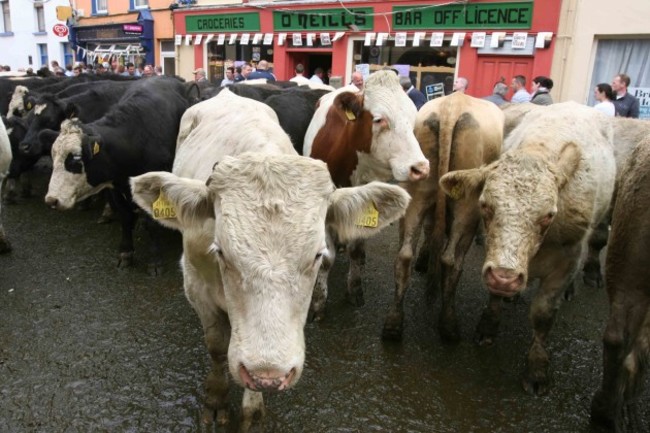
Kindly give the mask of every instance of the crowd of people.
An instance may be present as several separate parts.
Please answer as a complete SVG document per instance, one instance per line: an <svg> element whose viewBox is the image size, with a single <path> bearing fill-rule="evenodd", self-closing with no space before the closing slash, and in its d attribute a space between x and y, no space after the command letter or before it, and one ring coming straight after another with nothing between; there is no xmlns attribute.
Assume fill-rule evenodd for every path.
<svg viewBox="0 0 650 433"><path fill-rule="evenodd" d="M63 67L56 60L50 61L50 67L44 66L39 69L35 72L32 68L19 69L18 72L23 72L29 76L62 76L73 77L82 74L93 74L98 75L110 73L126 76L143 77L158 75L162 75L162 67L145 64L141 64L137 66L133 62L122 63L117 59L113 59L111 63L105 61L94 64L87 64L83 62L77 62L68 64ZM12 70L7 66L0 67L5 71Z"/></svg>

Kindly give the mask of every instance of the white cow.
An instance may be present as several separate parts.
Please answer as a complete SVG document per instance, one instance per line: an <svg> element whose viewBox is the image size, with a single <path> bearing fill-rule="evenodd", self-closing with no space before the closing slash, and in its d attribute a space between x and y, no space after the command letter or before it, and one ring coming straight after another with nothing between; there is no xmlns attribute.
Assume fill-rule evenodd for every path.
<svg viewBox="0 0 650 433"><path fill-rule="evenodd" d="M326 231L333 229L342 240L371 236L403 214L410 198L404 190L394 185L373 183L360 187L336 189L323 162L297 155L288 137L280 127L275 113L264 104L223 90L216 96L188 109L181 122L173 173L153 172L132 178L133 198L142 208L153 215L161 213L172 218L159 220L162 224L180 230L183 236L182 263L185 294L202 321L206 343L213 362L213 369L206 379L205 422L210 424L216 415L220 424L227 421L228 372L236 383L244 387L242 432L248 430L255 413L265 411L261 391L286 389L293 386L302 374L305 354L304 327L317 274L324 256L330 254L326 244ZM368 207L378 211L376 228L357 226L356 221L363 218ZM160 208L161 195L165 201Z"/></svg>
<svg viewBox="0 0 650 433"><path fill-rule="evenodd" d="M4 122L0 121L0 197L2 197L2 187L4 183L4 180L8 173L12 159L12 153L9 139L7 131L5 127ZM11 251L11 246L6 236L2 223L1 212L2 200L0 200L0 253L5 253Z"/></svg>
<svg viewBox="0 0 650 433"><path fill-rule="evenodd" d="M587 237L607 213L614 187L616 170L613 152L613 133L610 123L602 121L602 116L590 107L570 102L556 105L551 109L531 111L507 138L504 147L509 149L496 162L481 168L451 172L441 178L440 185L453 199L477 194L486 232L486 256L481 275L490 293L490 304L484 312L477 331L483 342L490 343L497 331L502 297L510 297L525 289L529 280L540 278L540 286L532 302L530 316L534 333L523 381L525 391L541 394L547 391L549 358L545 345L565 288L572 280L579 267Z"/></svg>
<svg viewBox="0 0 650 433"><path fill-rule="evenodd" d="M414 127L417 111L413 103L404 92L395 73L383 70L371 74L361 92L354 86L345 87L322 97L305 136L303 154L326 162L336 186L360 185L373 181L420 181L429 175L429 161L424 155L414 134ZM348 245L350 260L347 291L348 299L357 306L363 305L364 301L361 285L361 272L365 257L363 242L357 241ZM323 315L327 296L327 283L328 271L335 257L331 257L325 260L316 286L312 307L316 320ZM332 246L335 240L331 235L328 241Z"/></svg>

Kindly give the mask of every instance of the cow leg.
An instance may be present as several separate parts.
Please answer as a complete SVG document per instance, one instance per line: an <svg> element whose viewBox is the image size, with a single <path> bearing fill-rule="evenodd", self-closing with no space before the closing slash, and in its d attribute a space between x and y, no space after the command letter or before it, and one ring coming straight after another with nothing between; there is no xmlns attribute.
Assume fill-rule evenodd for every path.
<svg viewBox="0 0 650 433"><path fill-rule="evenodd" d="M230 337L230 326L227 315L221 311L216 314L211 314L212 322L206 326L204 324L204 337L212 362L212 367L204 382L205 392L204 410L202 419L205 424L212 424L216 418L218 425L224 425L229 422L227 399L229 390L228 375L228 363L227 354Z"/></svg>
<svg viewBox="0 0 650 433"><path fill-rule="evenodd" d="M102 192L102 196L105 201L105 204L102 213L96 222L99 224L106 224L112 222L114 218L114 214L113 210L110 205L110 200L107 195L108 191L104 191L106 192Z"/></svg>
<svg viewBox="0 0 650 433"><path fill-rule="evenodd" d="M3 188L2 199L5 204L14 204L18 203L16 190L17 188L17 178L9 176L4 181L5 184Z"/></svg>
<svg viewBox="0 0 650 433"><path fill-rule="evenodd" d="M348 274L347 289L347 299L353 306L360 307L365 304L361 282L361 276L365 261L366 256L365 251L365 242L362 240L355 240L348 244L347 248L349 253L350 263Z"/></svg>
<svg viewBox="0 0 650 433"><path fill-rule="evenodd" d="M460 337L455 301L456 289L462 272L465 255L471 246L478 226L479 217L475 209L476 207L475 201L466 201L457 201L453 203L453 219L447 222L447 226L451 227L449 239L441 258L441 278L442 284L441 313L439 319L439 331L443 341L453 343L459 341Z"/></svg>
<svg viewBox="0 0 650 433"><path fill-rule="evenodd" d="M498 333L503 297L491 294L489 296L488 304L484 310L476 329L476 334L475 338L477 343L482 346L488 346L492 345Z"/></svg>
<svg viewBox="0 0 650 433"><path fill-rule="evenodd" d="M583 268L584 272L583 279L584 284L589 287L600 288L604 286L600 263L600 253L607 243L609 232L609 218L605 218L604 221L601 221L591 234L588 241L588 254Z"/></svg>
<svg viewBox="0 0 650 433"><path fill-rule="evenodd" d="M428 269L432 238L431 235L433 232L433 209L430 209L425 215L422 225L422 230L419 229L419 223L414 235L413 241L414 249L418 244L418 242L421 232L424 232L424 239L419 251L415 265L415 270L420 273L426 273Z"/></svg>
<svg viewBox="0 0 650 433"><path fill-rule="evenodd" d="M160 243L161 235L164 229L161 225L156 222L149 214L145 214L144 221L145 227L150 237L150 242L149 246L150 254L148 266L148 273L152 276L161 276L163 268L161 249Z"/></svg>
<svg viewBox="0 0 650 433"><path fill-rule="evenodd" d="M329 272L336 258L336 246L333 238L329 233L326 239L328 250L328 254L324 254L321 266L319 270L315 284L308 316L308 321L321 321L324 317L325 309L328 293L328 278Z"/></svg>
<svg viewBox="0 0 650 433"><path fill-rule="evenodd" d="M580 244L572 247L567 247L563 253L551 255L547 255L547 260L544 266L554 270L542 277L538 293L534 298L531 306L530 315L533 331L533 340L527 356L527 362L522 382L524 388L529 394L544 395L549 389L549 368L550 360L546 347L548 335L553 325L555 317L562 301L564 292L567 286L575 276L578 269L580 257Z"/></svg>
<svg viewBox="0 0 650 433"><path fill-rule="evenodd" d="M2 218L2 205L0 199L0 254L8 253L12 250L11 245L7 238L3 227ZM4 176L0 176L0 196L2 195L2 191L4 179Z"/></svg>
<svg viewBox="0 0 650 433"><path fill-rule="evenodd" d="M260 392L256 392L245 388L242 403L242 414L239 429L239 433L248 433L253 423L259 419L262 419L265 415L265 410L263 398L263 394Z"/></svg>
<svg viewBox="0 0 650 433"><path fill-rule="evenodd" d="M121 239L119 248L118 265L119 268L125 268L133 265L134 246L133 245L133 231L137 216L133 210L130 198L129 198L114 189L110 193L111 205L119 215L121 226Z"/></svg>
<svg viewBox="0 0 650 433"><path fill-rule="evenodd" d="M406 212L405 216L399 221L399 240L400 248L394 264L394 270L395 290L393 303L390 307L385 319L382 335L383 340L401 340L403 331L403 300L409 284L411 275L411 264L421 228L420 225L424 217L424 207L418 202L412 201Z"/></svg>

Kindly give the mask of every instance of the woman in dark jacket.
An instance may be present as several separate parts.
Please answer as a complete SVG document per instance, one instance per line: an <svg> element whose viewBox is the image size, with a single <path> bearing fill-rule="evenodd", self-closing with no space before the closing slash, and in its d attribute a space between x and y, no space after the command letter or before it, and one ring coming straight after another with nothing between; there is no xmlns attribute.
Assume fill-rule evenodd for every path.
<svg viewBox="0 0 650 433"><path fill-rule="evenodd" d="M530 102L540 105L551 105L553 102L551 95L549 93L553 86L553 82L550 78L542 76L536 76L532 81L531 88L532 92L532 97Z"/></svg>

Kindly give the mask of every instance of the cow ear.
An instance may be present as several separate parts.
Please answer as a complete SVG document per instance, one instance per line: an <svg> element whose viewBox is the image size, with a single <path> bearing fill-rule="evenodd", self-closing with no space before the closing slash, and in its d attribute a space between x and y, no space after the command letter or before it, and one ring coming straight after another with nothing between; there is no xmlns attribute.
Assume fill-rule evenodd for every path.
<svg viewBox="0 0 650 433"><path fill-rule="evenodd" d="M569 179L572 178L579 166L581 157L581 153L579 148L574 142L569 142L564 145L559 154L557 162L556 182L560 191L566 184Z"/></svg>
<svg viewBox="0 0 650 433"><path fill-rule="evenodd" d="M378 233L382 229L403 216L410 201L410 195L401 187L381 182L372 182L362 186L338 189L332 193L327 215L327 225L337 233L338 239L342 242L363 238L368 238Z"/></svg>
<svg viewBox="0 0 650 433"><path fill-rule="evenodd" d="M334 106L345 112L349 120L354 120L357 118L361 117L363 110L363 102L361 96L352 92L343 92L337 95L333 103ZM349 113L353 113L352 117Z"/></svg>
<svg viewBox="0 0 650 433"><path fill-rule="evenodd" d="M459 200L470 196L479 192L483 188L487 174L490 166L474 169L460 170L449 172L441 177L439 183L443 191L450 197L455 200Z"/></svg>
<svg viewBox="0 0 650 433"><path fill-rule="evenodd" d="M60 132L49 129L43 129L38 135L38 139L42 146L46 149L51 149L53 144L59 136Z"/></svg>
<svg viewBox="0 0 650 433"><path fill-rule="evenodd" d="M134 202L153 217L157 221L164 226L181 231L202 223L205 219L214 218L214 212L211 195L203 181L178 177L168 172L150 172L145 174L131 178L130 183Z"/></svg>
<svg viewBox="0 0 650 433"><path fill-rule="evenodd" d="M64 108L64 114L66 119L70 119L76 117L77 117L78 109L77 105L73 103L67 103L65 107Z"/></svg>

